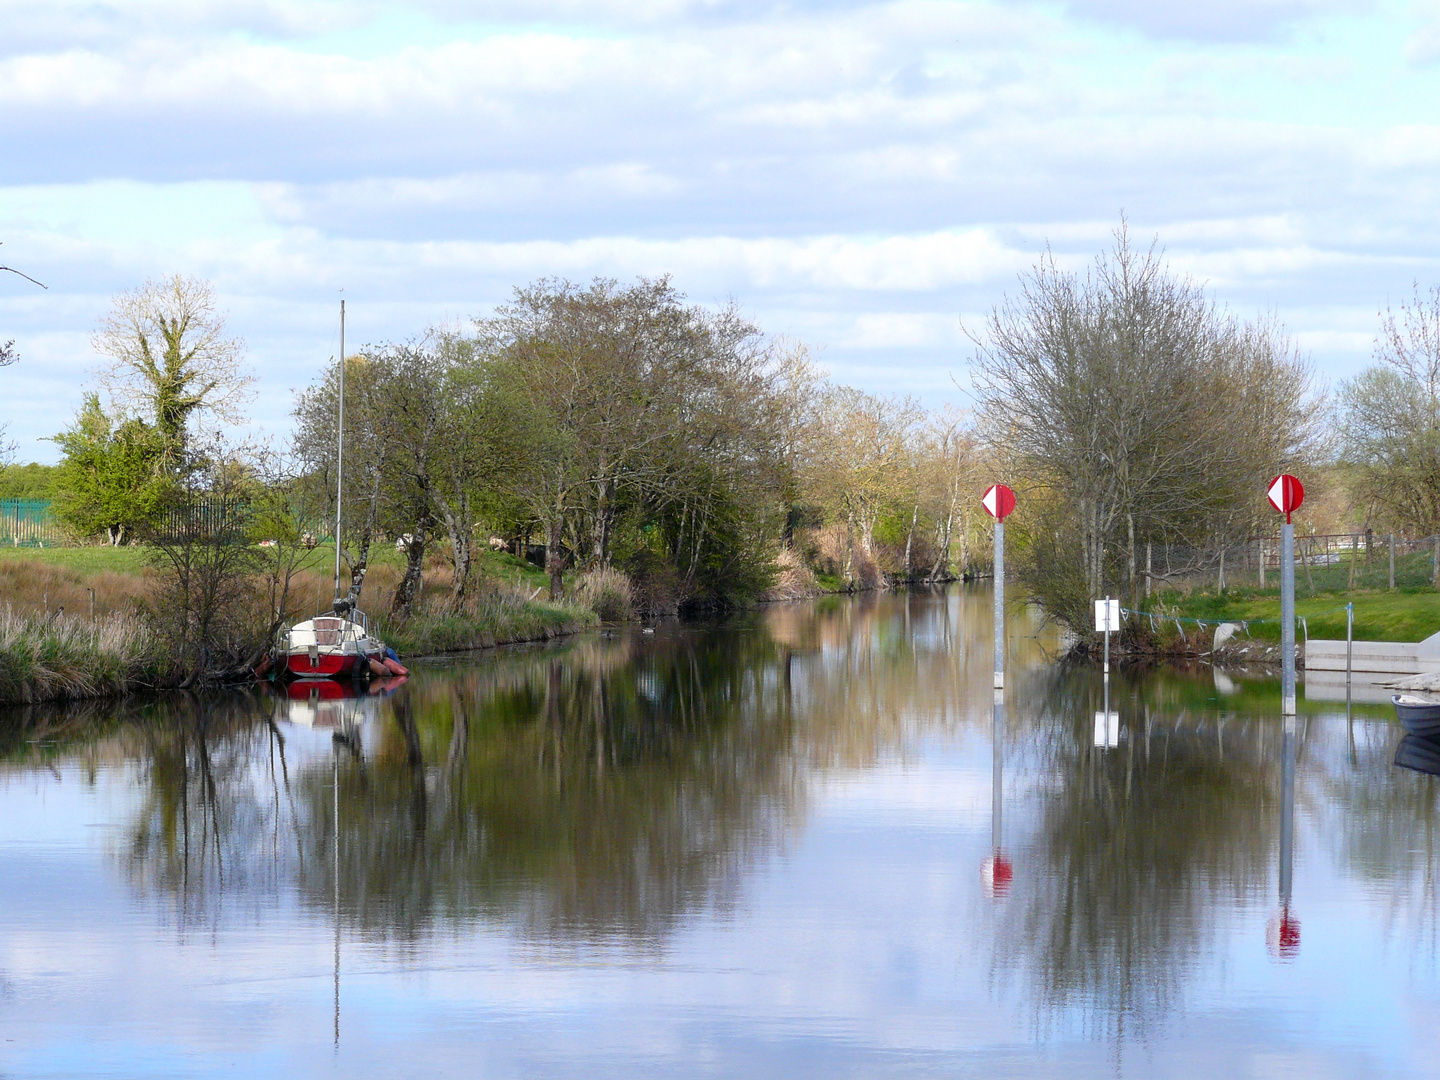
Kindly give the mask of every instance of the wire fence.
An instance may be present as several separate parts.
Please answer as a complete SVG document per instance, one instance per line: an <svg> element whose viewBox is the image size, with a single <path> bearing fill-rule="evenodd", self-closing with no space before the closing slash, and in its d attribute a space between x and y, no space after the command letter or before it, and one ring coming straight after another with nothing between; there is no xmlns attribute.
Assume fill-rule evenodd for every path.
<svg viewBox="0 0 1440 1080"><path fill-rule="evenodd" d="M1359 531L1351 533L1295 535L1296 589L1305 590L1408 588L1440 583L1440 535L1417 536ZM1203 546L1188 545L1146 544L1137 550L1135 580L1145 596L1169 587L1195 588L1276 587L1281 561L1280 537L1261 537Z"/></svg>
<svg viewBox="0 0 1440 1080"><path fill-rule="evenodd" d="M0 499L0 547L23 547L34 548L82 546L87 538L77 536L53 514L51 501L42 499ZM248 500L222 500L200 497L189 501L188 505L165 512L158 523L160 534L171 538L189 535L197 539L214 538L249 526L252 517Z"/></svg>

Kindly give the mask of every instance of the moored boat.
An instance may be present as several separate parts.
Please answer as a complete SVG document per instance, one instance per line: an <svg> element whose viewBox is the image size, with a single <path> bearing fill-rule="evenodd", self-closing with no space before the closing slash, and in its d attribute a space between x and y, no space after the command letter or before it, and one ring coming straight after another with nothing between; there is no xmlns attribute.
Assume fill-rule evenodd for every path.
<svg viewBox="0 0 1440 1080"><path fill-rule="evenodd" d="M297 623L288 630L283 647L287 671L293 677L304 679L348 679L363 678L373 673L384 675L387 650L384 643L370 635L366 615L358 610L347 610L341 602L334 611Z"/></svg>
<svg viewBox="0 0 1440 1080"><path fill-rule="evenodd" d="M341 592L343 506L344 502L344 439L345 305L342 299L340 307L340 346L337 370L337 421L334 555L334 578L335 600L331 611L293 625L286 633L280 649L287 676L308 680L327 679L368 679L372 674L381 678L408 674L392 651L370 634L367 617L354 606L359 591L346 598Z"/></svg>
<svg viewBox="0 0 1440 1080"><path fill-rule="evenodd" d="M1396 710L1397 716L1405 730L1416 735L1432 737L1440 735L1440 702L1427 697L1404 693L1392 695L1392 703Z"/></svg>

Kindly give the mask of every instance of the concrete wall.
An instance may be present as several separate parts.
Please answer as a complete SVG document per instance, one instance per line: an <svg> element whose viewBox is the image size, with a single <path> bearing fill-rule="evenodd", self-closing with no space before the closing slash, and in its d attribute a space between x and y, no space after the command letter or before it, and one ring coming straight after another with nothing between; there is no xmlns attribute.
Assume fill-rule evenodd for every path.
<svg viewBox="0 0 1440 1080"><path fill-rule="evenodd" d="M1358 641L1353 643L1352 668L1353 672L1369 672L1401 675L1440 671L1440 634L1436 634L1418 643L1406 643ZM1346 642L1342 640L1311 639L1304 647L1304 663L1306 671L1344 671L1346 667Z"/></svg>

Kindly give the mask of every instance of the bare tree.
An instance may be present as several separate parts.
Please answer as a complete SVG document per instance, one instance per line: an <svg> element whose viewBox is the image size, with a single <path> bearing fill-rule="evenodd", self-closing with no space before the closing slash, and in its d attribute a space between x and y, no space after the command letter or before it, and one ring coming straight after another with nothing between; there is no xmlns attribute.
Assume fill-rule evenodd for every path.
<svg viewBox="0 0 1440 1080"><path fill-rule="evenodd" d="M875 527L882 512L898 500L913 523L917 517L910 511L916 500L903 495L907 487L913 491L912 448L924 412L913 398L878 397L847 386L828 386L824 391L812 422L811 447L806 472L807 488L815 502L847 524L855 550L842 566L845 578L867 577L875 572Z"/></svg>
<svg viewBox="0 0 1440 1080"><path fill-rule="evenodd" d="M1020 295L993 311L977 344L974 374L988 436L1013 480L1028 489L1027 509L1017 523L1032 530L1027 559L1019 564L1052 613L1081 626L1091 597L1137 588L1137 546L1150 539L1180 539L1199 544L1251 523L1263 506L1264 479L1316 450L1318 399L1311 392L1309 367L1272 319L1244 324L1216 308L1199 285L1170 273L1156 244L1143 251L1132 246L1123 220L1113 246L1083 277L1059 270L1049 252L1021 283Z"/></svg>
<svg viewBox="0 0 1440 1080"><path fill-rule="evenodd" d="M244 346L239 339L227 336L223 317L216 309L213 289L208 282L177 274L116 295L111 310L92 338L95 349L112 360L100 373L100 382L118 411L149 417L159 429L174 458L186 444L186 427L192 416L209 411L225 421L238 422L255 378L243 368Z"/></svg>
<svg viewBox="0 0 1440 1080"><path fill-rule="evenodd" d="M1373 503L1393 526L1412 525L1426 532L1440 531L1440 285L1423 294L1416 283L1411 302L1381 313L1381 331L1374 348L1375 364L1341 387L1339 419L1343 459L1351 466L1357 494L1363 492L1362 503Z"/></svg>

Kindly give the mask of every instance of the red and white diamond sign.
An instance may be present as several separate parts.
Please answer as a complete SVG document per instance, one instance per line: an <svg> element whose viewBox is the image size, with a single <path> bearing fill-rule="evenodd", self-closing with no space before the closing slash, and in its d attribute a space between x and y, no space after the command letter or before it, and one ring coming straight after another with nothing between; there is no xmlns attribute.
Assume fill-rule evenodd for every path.
<svg viewBox="0 0 1440 1080"><path fill-rule="evenodd" d="M1001 484L995 484L988 488L982 498L982 504L987 512L996 520L1001 522L1014 510L1016 503L1014 492L1008 486Z"/></svg>
<svg viewBox="0 0 1440 1080"><path fill-rule="evenodd" d="M1285 514L1288 524L1291 514L1302 505L1304 497L1304 489L1300 480L1291 474L1282 474L1273 479L1268 491L1268 499L1277 512Z"/></svg>

